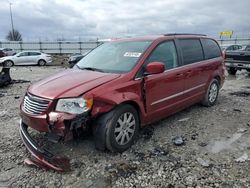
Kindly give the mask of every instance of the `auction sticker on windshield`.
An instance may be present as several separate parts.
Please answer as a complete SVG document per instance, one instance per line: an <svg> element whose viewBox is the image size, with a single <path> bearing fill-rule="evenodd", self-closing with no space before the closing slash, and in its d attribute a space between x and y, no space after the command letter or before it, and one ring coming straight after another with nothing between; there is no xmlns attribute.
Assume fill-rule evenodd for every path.
<svg viewBox="0 0 250 188"><path fill-rule="evenodd" d="M126 52L124 55L124 57L141 57L139 56L143 53L133 52Z"/></svg>

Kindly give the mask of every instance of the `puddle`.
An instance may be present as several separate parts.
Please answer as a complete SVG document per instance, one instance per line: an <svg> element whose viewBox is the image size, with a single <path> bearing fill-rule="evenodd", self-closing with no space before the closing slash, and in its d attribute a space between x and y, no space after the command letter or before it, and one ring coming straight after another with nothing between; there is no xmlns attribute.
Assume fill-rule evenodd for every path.
<svg viewBox="0 0 250 188"><path fill-rule="evenodd" d="M235 92L229 93L231 95L241 97L246 97L250 96L250 92L248 91L239 91Z"/></svg>
<svg viewBox="0 0 250 188"><path fill-rule="evenodd" d="M212 153L217 153L224 150L231 149L233 148L232 144L238 140L243 134L244 133L235 133L231 138L223 141L222 140L218 141L215 141L211 148L210 149Z"/></svg>

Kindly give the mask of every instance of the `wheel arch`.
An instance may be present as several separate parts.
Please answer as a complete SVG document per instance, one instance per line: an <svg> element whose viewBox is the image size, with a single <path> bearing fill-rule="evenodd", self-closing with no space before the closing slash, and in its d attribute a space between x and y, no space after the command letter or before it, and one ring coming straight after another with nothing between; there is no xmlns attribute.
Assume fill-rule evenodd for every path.
<svg viewBox="0 0 250 188"><path fill-rule="evenodd" d="M215 75L217 76L214 76L214 79L218 80L220 88L221 86L221 77L219 75Z"/></svg>
<svg viewBox="0 0 250 188"><path fill-rule="evenodd" d="M119 104L119 106L127 104L132 106L133 107L134 107L138 114L139 124L140 128L141 126L141 121L142 115L141 110L139 106L135 101L129 100L127 101L123 101L123 102Z"/></svg>
<svg viewBox="0 0 250 188"><path fill-rule="evenodd" d="M210 82L214 79L218 80L220 89L223 85L225 80L225 78L224 73L218 70L217 70L213 72L213 75L212 73L208 82L207 89L209 86Z"/></svg>
<svg viewBox="0 0 250 188"><path fill-rule="evenodd" d="M113 93L115 94L106 93L103 96L99 97L94 97L94 103L92 108L91 115L92 117L96 117L104 113L108 112L112 110L118 106L120 106L124 104L129 104L135 108L138 113L138 116L140 120L140 123L143 123L146 115L146 113L144 110L144 105L142 101L141 100L141 96L135 93L131 92L123 92L119 93ZM87 94L86 97L87 98L88 98Z"/></svg>
<svg viewBox="0 0 250 188"><path fill-rule="evenodd" d="M39 61L44 61L46 63L48 62L44 59L43 58L39 58L37 62L39 65Z"/></svg>

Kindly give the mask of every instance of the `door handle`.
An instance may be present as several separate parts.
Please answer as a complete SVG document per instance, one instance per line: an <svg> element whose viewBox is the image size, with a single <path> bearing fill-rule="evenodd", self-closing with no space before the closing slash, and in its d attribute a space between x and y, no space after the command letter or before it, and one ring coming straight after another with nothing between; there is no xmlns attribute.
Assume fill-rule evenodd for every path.
<svg viewBox="0 0 250 188"><path fill-rule="evenodd" d="M176 76L176 78L179 78L184 76L184 74L182 73L177 73Z"/></svg>

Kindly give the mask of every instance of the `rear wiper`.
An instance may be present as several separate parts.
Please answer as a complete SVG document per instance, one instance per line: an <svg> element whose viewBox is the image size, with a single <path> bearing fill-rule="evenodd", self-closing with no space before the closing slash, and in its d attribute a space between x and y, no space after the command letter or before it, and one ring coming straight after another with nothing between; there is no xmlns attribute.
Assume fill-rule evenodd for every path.
<svg viewBox="0 0 250 188"><path fill-rule="evenodd" d="M89 70L93 71L104 72L103 70L97 68L89 67L81 67L77 66L82 70Z"/></svg>

